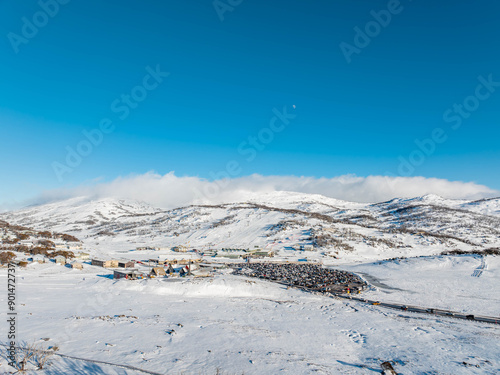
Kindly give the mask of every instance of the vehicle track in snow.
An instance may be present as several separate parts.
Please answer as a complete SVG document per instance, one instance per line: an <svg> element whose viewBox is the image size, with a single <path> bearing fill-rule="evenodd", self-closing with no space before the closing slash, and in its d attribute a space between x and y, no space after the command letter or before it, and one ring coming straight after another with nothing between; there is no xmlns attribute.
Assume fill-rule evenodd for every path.
<svg viewBox="0 0 500 375"><path fill-rule="evenodd" d="M471 276L474 277L479 277L482 275L483 271L486 267L485 258L483 255L481 258L481 263L479 267L475 269Z"/></svg>

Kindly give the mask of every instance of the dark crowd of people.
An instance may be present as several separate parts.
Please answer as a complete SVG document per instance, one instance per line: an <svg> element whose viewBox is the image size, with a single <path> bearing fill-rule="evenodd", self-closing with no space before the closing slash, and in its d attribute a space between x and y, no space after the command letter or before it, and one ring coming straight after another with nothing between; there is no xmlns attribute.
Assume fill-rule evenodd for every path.
<svg viewBox="0 0 500 375"><path fill-rule="evenodd" d="M313 264L279 263L244 263L242 264L233 265L234 270L233 274L255 277L277 281L290 286L305 287L313 290L324 291L341 291L345 292L349 288L350 291L359 290L362 288L363 282L359 277L349 272L324 268L319 265Z"/></svg>

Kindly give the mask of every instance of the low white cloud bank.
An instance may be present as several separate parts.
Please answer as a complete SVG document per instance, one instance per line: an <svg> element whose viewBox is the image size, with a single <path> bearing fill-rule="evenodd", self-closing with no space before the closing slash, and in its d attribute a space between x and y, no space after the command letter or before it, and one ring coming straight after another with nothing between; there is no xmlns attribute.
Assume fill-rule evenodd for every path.
<svg viewBox="0 0 500 375"><path fill-rule="evenodd" d="M362 177L348 175L331 178L323 178L288 176L271 176L253 175L226 180L210 181L196 177L178 177L173 172L163 175L150 172L145 174L120 177L110 182L100 183L89 186L83 186L71 189L53 190L44 193L32 203L40 203L80 196L88 196L96 199L109 197L140 200L161 208L171 208L194 204L209 204L244 201L263 193L283 191L318 194L333 198L357 202L379 202L398 197L407 198L431 194L453 199L477 199L500 196L500 192L472 182L449 181L444 179L417 177L394 177L374 176Z"/></svg>

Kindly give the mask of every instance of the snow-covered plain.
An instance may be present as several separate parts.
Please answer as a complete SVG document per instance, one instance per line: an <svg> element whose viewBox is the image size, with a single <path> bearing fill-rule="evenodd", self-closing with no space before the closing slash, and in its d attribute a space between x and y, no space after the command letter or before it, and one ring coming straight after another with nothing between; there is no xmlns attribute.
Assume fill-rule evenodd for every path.
<svg viewBox="0 0 500 375"><path fill-rule="evenodd" d="M413 258L354 265L345 265L343 268L359 274L374 287L364 292L365 297L372 299L379 299L385 302L393 302L470 313L468 314L486 315L500 317L500 296L498 292L500 283L500 256L487 256L461 255L459 256L438 256ZM484 269L481 268L484 260Z"/></svg>
<svg viewBox="0 0 500 375"><path fill-rule="evenodd" d="M33 264L18 273L18 335L25 341L59 346L59 352L73 356L132 366L164 374L215 374L218 368L227 374L308 374L371 374L380 370L380 363L394 360L396 370L403 374L497 374L500 370L500 328L494 325L398 311L310 294L264 281L242 278L223 273L209 279L181 280L155 279L140 281L116 281L103 277L110 272L90 265L83 272L52 264ZM78 360L54 357L53 364L37 374L136 374L132 370ZM463 281L461 290L449 289L448 302L463 293L473 293L479 288L491 286L485 277L463 279ZM381 265L380 273L403 275L410 270L419 273L419 259L415 267ZM478 298L477 309L483 312L498 302ZM416 299L430 305L437 303L436 296L423 294ZM436 281L435 276L419 283L428 286ZM369 264L366 269L375 275L378 266ZM397 299L399 291L393 291L387 298ZM463 304L460 300L450 304L457 309ZM458 267L467 267L467 259L463 265L459 260ZM6 362L2 360L0 369L6 369ZM498 277L498 268L489 270ZM5 284L5 273L2 269L2 279ZM40 338L51 338L46 343ZM408 288L405 281L400 287Z"/></svg>
<svg viewBox="0 0 500 375"><path fill-rule="evenodd" d="M223 270L212 278L188 279L111 280L111 271L88 265L81 271L50 263L31 265L17 272L18 341L59 347L59 353L83 359L53 357L52 365L36 374L134 374L140 372L111 365L127 365L162 374L260 374L367 374L380 373L380 363L391 360L399 374L500 374L500 329L497 325L401 311L307 293L265 281L235 276ZM78 198L3 214L0 219L38 229L69 233L80 238L90 255L108 258L135 259L174 257L172 251L134 251L137 246L169 247L182 244L197 249L258 246L276 251L275 261L304 258L359 273L373 286L363 294L370 299L454 310L481 315L500 316L498 285L500 278L500 256L444 256L440 252L454 250L481 250L500 246L500 199L493 199L474 202L447 200L434 196L394 200L373 205L346 202L315 195L281 192L252 198L245 202L216 206L193 206L164 211L139 202L109 199L94 201L87 198ZM296 251L290 246L327 238L327 242L311 251ZM6 286L6 269L0 269L0 281ZM6 360L1 359L0 373L7 371ZM0 295L0 304L6 307L6 293ZM188 252L177 257L199 256ZM93 363L91 359L113 364ZM408 259L388 259L403 256Z"/></svg>

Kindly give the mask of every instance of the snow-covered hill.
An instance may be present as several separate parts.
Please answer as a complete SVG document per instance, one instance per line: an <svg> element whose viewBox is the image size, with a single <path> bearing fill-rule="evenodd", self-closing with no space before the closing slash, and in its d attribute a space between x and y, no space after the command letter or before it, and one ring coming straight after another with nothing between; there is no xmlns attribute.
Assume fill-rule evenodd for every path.
<svg viewBox="0 0 500 375"><path fill-rule="evenodd" d="M428 195L411 199L398 199L376 204L365 204L342 201L318 195L288 192L275 192L257 196L253 196L246 201L217 205L195 205L168 210L159 209L142 202L109 198L97 200L81 197L1 214L0 219L15 224L28 226L37 229L69 233L83 240L86 246L99 252L124 251L140 246L168 247L182 245L199 249L230 247L246 248L261 247L274 250L281 257L305 257L336 261L347 261L438 254L444 251L457 249L469 251L500 246L500 198L476 201L451 200L432 195ZM314 251L298 252L291 247L297 244L314 244Z"/></svg>

